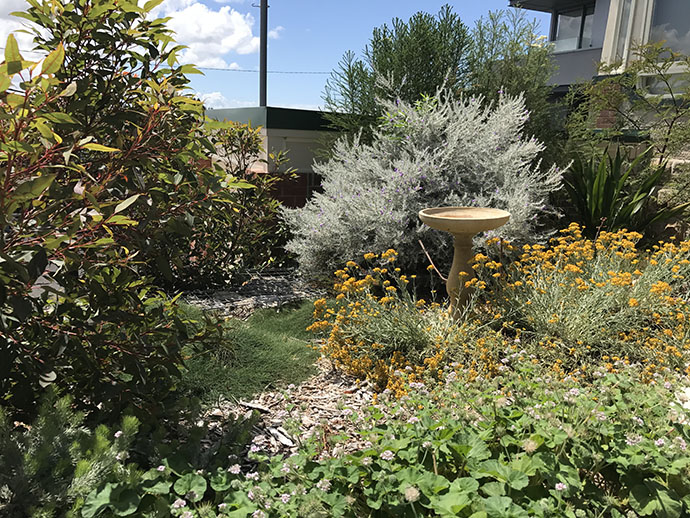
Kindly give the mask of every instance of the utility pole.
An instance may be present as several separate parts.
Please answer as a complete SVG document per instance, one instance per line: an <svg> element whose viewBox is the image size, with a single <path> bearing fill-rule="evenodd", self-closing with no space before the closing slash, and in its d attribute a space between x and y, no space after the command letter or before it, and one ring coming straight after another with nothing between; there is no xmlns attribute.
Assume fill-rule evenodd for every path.
<svg viewBox="0 0 690 518"><path fill-rule="evenodd" d="M260 69L259 102L260 107L267 107L267 46L268 32L267 28L268 24L268 0L261 0L260 5Z"/></svg>

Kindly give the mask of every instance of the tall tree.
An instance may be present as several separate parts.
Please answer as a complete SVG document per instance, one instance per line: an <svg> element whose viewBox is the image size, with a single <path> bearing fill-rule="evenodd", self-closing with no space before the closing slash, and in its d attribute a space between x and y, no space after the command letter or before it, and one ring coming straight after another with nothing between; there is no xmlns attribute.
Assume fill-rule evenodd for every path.
<svg viewBox="0 0 690 518"><path fill-rule="evenodd" d="M325 107L332 112L328 117L333 127L349 136L362 131L361 142L371 142L372 128L380 114L376 98L414 103L426 95L433 95L445 83L446 89L458 95L482 96L486 103L495 102L501 94L523 95L530 116L525 128L526 134L536 136L551 149L561 133L556 130L555 107L549 100L551 89L548 82L556 67L550 56L550 47L538 33L538 21L528 19L525 10L515 9L493 12L478 21L471 31L449 5L444 5L436 16L418 11L407 23L397 18L390 24L374 29L370 43L365 48L360 59L351 51L346 53L327 82L324 94Z"/></svg>
<svg viewBox="0 0 690 518"><path fill-rule="evenodd" d="M370 141L372 124L380 114L376 98L401 100L413 103L425 95L434 95L443 81L452 90L460 88L467 73L467 59L470 43L469 30L449 5L444 5L436 16L419 11L406 22L398 18L393 19L390 27L386 24L374 29L370 43L365 47L362 58L358 58L351 50L346 53L327 81L324 94L325 108L332 113L327 116L334 127L352 135L362 129L364 141Z"/></svg>

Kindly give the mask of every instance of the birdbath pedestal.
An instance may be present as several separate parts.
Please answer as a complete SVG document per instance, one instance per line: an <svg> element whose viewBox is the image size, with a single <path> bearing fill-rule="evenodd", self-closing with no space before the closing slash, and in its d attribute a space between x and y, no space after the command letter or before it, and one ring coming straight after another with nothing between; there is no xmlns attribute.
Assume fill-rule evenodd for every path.
<svg viewBox="0 0 690 518"><path fill-rule="evenodd" d="M444 231L453 235L454 241L454 254L451 269L446 282L446 287L450 302L451 312L454 318L458 317L470 296L471 290L465 287L465 283L474 277L474 271L470 265L473 256L472 245L474 236L479 233L498 228L505 224L510 219L510 213L499 209L472 207L437 207L420 210L419 216L423 223L434 229ZM461 272L465 272L462 279L460 280Z"/></svg>

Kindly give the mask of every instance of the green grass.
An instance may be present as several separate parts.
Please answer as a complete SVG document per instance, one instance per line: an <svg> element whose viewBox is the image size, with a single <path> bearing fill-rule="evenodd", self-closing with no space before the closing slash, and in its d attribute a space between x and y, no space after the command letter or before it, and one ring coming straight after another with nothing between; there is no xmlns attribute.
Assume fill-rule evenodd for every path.
<svg viewBox="0 0 690 518"><path fill-rule="evenodd" d="M202 351L187 351L191 357L187 360L180 388L187 395L199 397L206 403L212 402L221 397L241 399L249 398L264 390L301 382L316 371L314 364L319 354L308 346L312 336L305 328L310 324L313 307L311 302L307 301L298 305L286 306L278 310L270 309L256 311L247 321L232 320L227 323L225 338Z"/></svg>

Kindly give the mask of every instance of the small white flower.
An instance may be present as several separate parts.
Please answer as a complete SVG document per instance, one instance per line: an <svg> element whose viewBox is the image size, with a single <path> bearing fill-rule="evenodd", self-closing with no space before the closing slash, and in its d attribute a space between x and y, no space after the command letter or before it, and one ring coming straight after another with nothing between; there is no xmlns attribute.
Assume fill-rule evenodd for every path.
<svg viewBox="0 0 690 518"><path fill-rule="evenodd" d="M386 450L380 454L380 458L384 460L389 461L394 459L395 455L391 450Z"/></svg>
<svg viewBox="0 0 690 518"><path fill-rule="evenodd" d="M116 438L120 438L123 434L123 432L121 431L117 431L116 433L115 431L114 437Z"/></svg>
<svg viewBox="0 0 690 518"><path fill-rule="evenodd" d="M415 502L419 499L420 495L420 492L416 487L412 486L408 486L405 490L404 494L405 498L406 501L411 503Z"/></svg>
<svg viewBox="0 0 690 518"><path fill-rule="evenodd" d="M322 491L327 492L329 491L331 487L331 483L329 479L321 479L316 485L317 488Z"/></svg>
<svg viewBox="0 0 690 518"><path fill-rule="evenodd" d="M240 473L241 472L241 468L239 464L234 464L228 468L228 472L229 472L236 475Z"/></svg>

